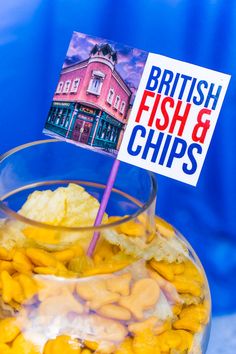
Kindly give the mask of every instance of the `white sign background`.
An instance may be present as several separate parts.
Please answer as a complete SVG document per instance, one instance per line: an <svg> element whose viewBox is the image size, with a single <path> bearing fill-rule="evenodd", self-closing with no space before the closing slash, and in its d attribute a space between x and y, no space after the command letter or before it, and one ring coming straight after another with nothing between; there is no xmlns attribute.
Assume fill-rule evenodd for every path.
<svg viewBox="0 0 236 354"><path fill-rule="evenodd" d="M157 54L149 53L148 57L129 119L118 155L118 160L140 167L171 178L196 186L209 146L215 127L223 101L230 79L229 75L221 73L191 64L166 57ZM154 149L150 148L146 159L141 158L148 135L151 129L155 129L155 139L153 136L153 142L157 141L159 132L155 125L155 119L152 127L148 127L148 123L153 105L154 98L148 97L145 103L150 107L149 111L143 111L139 123L135 122L137 114L141 101L151 70L153 66L157 66L163 70L167 69L172 71L174 75L178 73L190 76L198 80L203 80L207 81L209 85L215 83L214 93L220 84L222 87L215 110L212 110L211 115L205 115L202 120L210 119L210 125L204 143L199 143L203 149L201 154L194 154L197 164L197 168L194 174L187 174L183 171L182 167L184 163L191 163L186 153L182 158L174 159L171 167L167 167L158 163L161 154L163 150L165 139L162 141L156 162L151 161ZM205 98L202 105L196 105L191 102L191 108L181 139L185 140L188 145L194 142L192 138L193 127L197 124L197 117L200 110L204 108ZM129 154L127 149L133 129L138 124L142 125L146 129L146 133L145 137L136 138L135 143L143 147L138 156L133 156ZM186 101L191 84L190 80L186 85L182 100L183 104L180 111L181 116L186 108ZM182 82L183 81L179 80L173 97L176 105ZM172 135L174 139L177 135L180 124L178 121ZM162 131L166 137L169 133L168 130L172 120L170 117L170 122L166 130ZM162 117L159 104L155 117ZM167 108L169 115L173 114L175 108ZM172 146L171 142L167 151L167 156L166 160L168 160L168 155ZM212 105L212 98L208 108L211 109ZM161 100L166 97L163 93Z"/></svg>

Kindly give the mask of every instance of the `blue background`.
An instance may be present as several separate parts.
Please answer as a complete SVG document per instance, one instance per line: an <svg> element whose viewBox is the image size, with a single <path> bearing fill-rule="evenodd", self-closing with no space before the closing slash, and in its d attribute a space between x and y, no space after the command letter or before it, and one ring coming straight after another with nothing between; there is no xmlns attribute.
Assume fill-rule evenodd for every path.
<svg viewBox="0 0 236 354"><path fill-rule="evenodd" d="M236 102L235 96L236 88L235 68L236 58L236 0L118 0L114 1L104 0L1 0L0 14L0 153L25 142L45 138L41 133L58 79L60 71L72 33L75 30L125 43L149 51L161 54L233 75L199 182L196 188L158 175L159 189L157 203L157 213L176 226L188 239L197 252L206 270L212 293L214 314L232 313L236 311L235 281L236 267L236 157L235 120Z"/></svg>

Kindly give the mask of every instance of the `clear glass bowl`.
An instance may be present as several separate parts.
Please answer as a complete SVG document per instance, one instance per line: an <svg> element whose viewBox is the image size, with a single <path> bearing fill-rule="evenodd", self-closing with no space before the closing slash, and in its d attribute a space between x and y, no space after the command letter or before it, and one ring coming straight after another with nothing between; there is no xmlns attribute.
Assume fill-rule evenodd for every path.
<svg viewBox="0 0 236 354"><path fill-rule="evenodd" d="M83 354L96 353L134 354L205 353L209 338L211 310L211 299L207 280L200 262L190 245L176 229L154 214L157 191L155 176L147 171L122 163L111 196L102 225L95 228L93 224L104 190L113 161L110 157L79 148L73 145L54 140L46 140L23 145L1 156L0 161L0 319L0 352L8 353L55 354L59 352ZM100 232L100 239L92 258L87 257L86 251L95 230Z"/></svg>

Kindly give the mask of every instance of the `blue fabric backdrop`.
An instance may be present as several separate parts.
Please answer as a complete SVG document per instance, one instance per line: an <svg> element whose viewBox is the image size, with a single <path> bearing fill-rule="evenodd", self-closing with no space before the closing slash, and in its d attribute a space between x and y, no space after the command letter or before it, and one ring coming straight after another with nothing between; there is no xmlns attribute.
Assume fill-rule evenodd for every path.
<svg viewBox="0 0 236 354"><path fill-rule="evenodd" d="M236 210L235 206L236 194L236 142L235 135L236 121L235 117L236 103L235 97L236 87L235 71L236 55L236 1L231 0L90 0L1 0L0 14L0 153L20 144L44 137L41 133L72 32L74 30L119 41L133 46L220 71L233 75L230 85L200 179L196 188L162 177L158 176L159 187L157 209L157 213L173 224L186 236L197 252L207 272L213 297L213 309L215 314L230 313L236 310L236 285L234 277L236 273Z"/></svg>

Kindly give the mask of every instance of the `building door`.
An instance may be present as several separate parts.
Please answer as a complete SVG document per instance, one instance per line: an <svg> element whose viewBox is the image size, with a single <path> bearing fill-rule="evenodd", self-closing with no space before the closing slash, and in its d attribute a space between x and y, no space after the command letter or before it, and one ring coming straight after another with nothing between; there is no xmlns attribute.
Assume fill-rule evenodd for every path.
<svg viewBox="0 0 236 354"><path fill-rule="evenodd" d="M72 139L75 141L81 142L82 143L87 144L90 134L91 129L92 127L92 123L87 122L77 119L75 123L74 130L73 129Z"/></svg>

